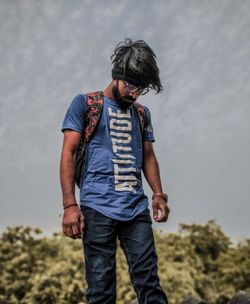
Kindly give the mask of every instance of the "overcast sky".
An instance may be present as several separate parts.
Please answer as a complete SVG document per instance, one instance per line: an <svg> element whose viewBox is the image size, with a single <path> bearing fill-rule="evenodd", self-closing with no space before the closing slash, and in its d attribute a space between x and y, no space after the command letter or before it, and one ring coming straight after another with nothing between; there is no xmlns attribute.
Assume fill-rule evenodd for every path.
<svg viewBox="0 0 250 304"><path fill-rule="evenodd" d="M218 0L135 1L131 0L117 1L62 1L0 0L0 84L1 95L0 122L0 161L1 165L0 204L0 229L19 224L40 227L47 233L61 230L62 199L59 178L59 166L63 135L60 130L65 113L72 99L78 94L106 88L111 79L111 56L116 44L127 37L144 40L155 50L164 90L162 94L156 95L151 93L139 100L151 110L156 141L154 147L160 165L163 187L169 195L170 216L167 223L154 224L155 228L167 231L177 231L179 223L203 223L213 218L233 240L250 237L250 157L250 84L250 17L250 1ZM144 180L146 194L151 197L152 193Z"/></svg>

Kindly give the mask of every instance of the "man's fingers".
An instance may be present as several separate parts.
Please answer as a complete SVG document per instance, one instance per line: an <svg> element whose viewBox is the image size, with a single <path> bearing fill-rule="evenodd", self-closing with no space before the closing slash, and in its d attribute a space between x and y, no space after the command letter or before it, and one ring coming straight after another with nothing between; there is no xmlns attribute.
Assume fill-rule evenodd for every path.
<svg viewBox="0 0 250 304"><path fill-rule="evenodd" d="M78 223L73 223L71 224L64 224L63 227L63 234L64 232L65 236L67 236L74 239L79 238L81 238L81 234L79 230L79 226Z"/></svg>
<svg viewBox="0 0 250 304"><path fill-rule="evenodd" d="M72 230L72 236L75 237L79 237L80 232L79 231L79 227L78 222L76 223L71 224Z"/></svg>
<svg viewBox="0 0 250 304"><path fill-rule="evenodd" d="M167 204L166 209L166 219L167 221L170 211L170 209Z"/></svg>
<svg viewBox="0 0 250 304"><path fill-rule="evenodd" d="M73 235L71 225L64 225L66 226L65 231L66 229L66 234L65 235L69 237L72 237Z"/></svg>
<svg viewBox="0 0 250 304"><path fill-rule="evenodd" d="M153 208L153 218L156 220L158 220L158 208L153 206L152 210Z"/></svg>
<svg viewBox="0 0 250 304"><path fill-rule="evenodd" d="M158 222L161 222L166 220L166 211L165 207L161 205L159 208L160 210L160 215L158 219Z"/></svg>
<svg viewBox="0 0 250 304"><path fill-rule="evenodd" d="M158 217L158 222L163 222L167 221L169 212L170 212L170 208L166 205L160 205L159 210L160 208L161 214L159 218Z"/></svg>

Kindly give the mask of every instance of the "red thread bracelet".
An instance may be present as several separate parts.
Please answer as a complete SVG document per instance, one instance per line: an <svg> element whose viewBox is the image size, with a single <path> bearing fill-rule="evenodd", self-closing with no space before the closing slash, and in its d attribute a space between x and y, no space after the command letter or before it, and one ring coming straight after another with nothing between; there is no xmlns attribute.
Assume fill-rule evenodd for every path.
<svg viewBox="0 0 250 304"><path fill-rule="evenodd" d="M78 204L77 203L74 203L70 204L64 207L64 210L72 206L78 206Z"/></svg>

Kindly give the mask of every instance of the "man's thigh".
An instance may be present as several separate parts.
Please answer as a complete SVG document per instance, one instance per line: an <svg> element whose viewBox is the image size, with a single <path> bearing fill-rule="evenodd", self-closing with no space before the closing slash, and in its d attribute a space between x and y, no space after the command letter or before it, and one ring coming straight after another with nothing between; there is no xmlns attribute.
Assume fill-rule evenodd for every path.
<svg viewBox="0 0 250 304"><path fill-rule="evenodd" d="M99 297L98 295L115 296L116 278L116 262L115 258L116 254L116 241L117 235L114 223L114 220L103 215L92 208L82 207L82 211L85 217L85 228L83 238L83 243L85 260L86 274L86 279L88 286L86 296L90 298Z"/></svg>

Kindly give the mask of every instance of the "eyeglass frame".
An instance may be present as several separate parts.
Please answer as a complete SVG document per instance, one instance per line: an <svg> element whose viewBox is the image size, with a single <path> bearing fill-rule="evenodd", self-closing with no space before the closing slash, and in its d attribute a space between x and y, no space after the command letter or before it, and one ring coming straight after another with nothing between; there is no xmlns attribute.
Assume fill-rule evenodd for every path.
<svg viewBox="0 0 250 304"><path fill-rule="evenodd" d="M138 93L140 95L144 95L148 93L149 92L149 88L143 88L137 87L131 84L125 80L124 79L125 86L126 84L126 88L130 93L134 93L134 92L138 91ZM139 92L140 91L142 91L142 93ZM143 92L144 91L146 92Z"/></svg>

